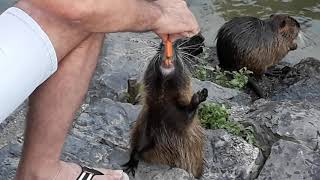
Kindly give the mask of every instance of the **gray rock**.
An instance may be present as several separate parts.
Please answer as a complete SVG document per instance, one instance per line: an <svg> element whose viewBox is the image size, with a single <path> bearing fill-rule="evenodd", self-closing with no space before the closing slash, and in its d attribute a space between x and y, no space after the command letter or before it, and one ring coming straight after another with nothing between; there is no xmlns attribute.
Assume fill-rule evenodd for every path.
<svg viewBox="0 0 320 180"><path fill-rule="evenodd" d="M171 168L167 166L156 165L152 165L144 163L140 163L137 170L135 177L136 178L131 177L130 179L135 180L194 180L194 177L190 174L188 173L184 170L177 168Z"/></svg>
<svg viewBox="0 0 320 180"><path fill-rule="evenodd" d="M99 64L98 64L96 73L93 79L92 85L90 86L89 95L86 102L89 102L89 99L94 99L93 100L106 97L115 100L119 100L123 92L127 90L127 80L132 77L141 78L148 63L151 57L153 57L156 53L156 49L160 41L155 34L151 33L117 33L108 35L107 39L105 42L103 52Z"/></svg>
<svg viewBox="0 0 320 180"><path fill-rule="evenodd" d="M141 107L123 103L118 103L108 99L102 99L92 104L81 112L78 118L75 122L72 129L67 138L62 155L62 159L94 167L101 167L113 169L119 169L121 164L124 164L128 159L128 151L130 126L136 118ZM7 177L4 179L12 179L14 176L18 161L21 155L21 145L17 143L13 144L9 144L0 149L0 177Z"/></svg>
<svg viewBox="0 0 320 180"><path fill-rule="evenodd" d="M217 103L222 103L233 98L234 97L240 94L240 91L223 87L213 83L209 81L201 81L197 79L193 78L192 81L193 91L195 92L200 90L204 88L207 88L208 90L208 96L207 100L210 101Z"/></svg>
<svg viewBox="0 0 320 180"><path fill-rule="evenodd" d="M220 103L236 105L247 105L249 104L251 99L250 96L238 90L223 87L209 81L201 81L193 77L192 81L193 91L195 92L200 90L204 88L208 88L208 96L207 101L216 103Z"/></svg>
<svg viewBox="0 0 320 180"><path fill-rule="evenodd" d="M135 120L142 106L134 106L130 104L115 102L109 99L102 99L83 109L74 124L72 130L65 143L62 159L94 167L101 167L115 169L119 169L121 164L125 163L129 157L128 151L130 126ZM259 150L238 137L234 137L223 131L208 131L208 143L206 147L206 158L208 169L203 179L207 179L229 177L242 177L248 180L252 175L252 171L256 170L259 159ZM147 164L141 163L137 171L137 175L135 179L139 180L176 179L194 179L192 176L182 169ZM8 177L13 178L18 160L20 156L21 144L15 144L6 146L0 150L0 161L5 169L0 171L2 177Z"/></svg>
<svg viewBox="0 0 320 180"><path fill-rule="evenodd" d="M22 142L23 138L24 126L24 122L26 114L26 103L25 103L19 107L12 115L7 118L4 122L0 123L0 149L8 144L13 143Z"/></svg>
<svg viewBox="0 0 320 180"><path fill-rule="evenodd" d="M257 174L259 168L263 163L263 159L259 149L249 144L239 137L233 136L222 130L207 131L208 141L206 149L206 155L207 167L205 171L204 177L202 179L206 180L219 179L253 179Z"/></svg>
<svg viewBox="0 0 320 180"><path fill-rule="evenodd" d="M125 163L128 158L128 153L130 130L132 124L136 119L141 108L141 106L134 106L130 104L115 102L106 98L95 102L92 104L82 112L74 124L74 126L66 142L64 157L75 161L81 160L80 161L92 166L98 166L110 168L120 168L120 165Z"/></svg>
<svg viewBox="0 0 320 180"><path fill-rule="evenodd" d="M9 180L14 178L16 170L16 168L18 165L19 159L21 155L20 148L21 150L21 144L10 144L0 149L0 175L1 179L5 180Z"/></svg>
<svg viewBox="0 0 320 180"><path fill-rule="evenodd" d="M281 140L274 144L271 152L270 156L267 161L258 178L260 180L303 180L301 179L310 180L316 180L320 179L320 156L319 152L316 152L309 148L302 145L287 141Z"/></svg>
<svg viewBox="0 0 320 180"><path fill-rule="evenodd" d="M306 146L312 149L319 149L318 144L320 140L319 134L320 128L320 111L317 107L316 109L313 104L306 102L289 102L273 102L263 103L262 105L258 105L247 114L246 119L243 123L254 127L256 139L259 147L263 150L266 156L270 153L270 149L274 142L278 141L280 139L288 140L296 142Z"/></svg>
<svg viewBox="0 0 320 180"><path fill-rule="evenodd" d="M300 101L305 101L317 103L320 101L320 95L319 91L320 87L320 61L316 59L312 58L308 58L303 60L299 63L294 66L293 72L288 74L282 81L282 85L275 90L271 99L275 101L293 100Z"/></svg>

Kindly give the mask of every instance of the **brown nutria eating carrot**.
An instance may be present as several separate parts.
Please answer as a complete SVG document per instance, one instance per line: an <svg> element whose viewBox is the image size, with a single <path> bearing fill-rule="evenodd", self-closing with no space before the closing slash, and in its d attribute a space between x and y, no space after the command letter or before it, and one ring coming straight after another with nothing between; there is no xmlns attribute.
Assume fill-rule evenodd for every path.
<svg viewBox="0 0 320 180"><path fill-rule="evenodd" d="M197 116L197 109L200 103L206 100L208 93L207 89L203 89L193 94L192 90L190 73L183 62L183 57L185 53L189 53L193 56L202 51L202 44L204 40L202 36L198 35L189 39L179 40L174 43L171 49L162 44L158 53L150 62L145 72L144 78L145 96L143 107L132 130L130 149L131 149L130 160L124 166L126 172L134 175L140 159L148 163L170 165L168 166L181 168L192 174L196 177L200 177L202 175L204 163L203 154L205 137L204 130L201 126ZM173 55L169 59L169 66L164 63L168 58L164 51L171 51L168 56ZM192 41L197 46L192 46Z"/></svg>

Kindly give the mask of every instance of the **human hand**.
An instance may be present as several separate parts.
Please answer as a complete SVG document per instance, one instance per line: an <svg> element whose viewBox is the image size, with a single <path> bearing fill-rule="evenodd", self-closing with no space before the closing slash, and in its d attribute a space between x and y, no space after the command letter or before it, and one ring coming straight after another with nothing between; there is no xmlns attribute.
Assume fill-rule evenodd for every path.
<svg viewBox="0 0 320 180"><path fill-rule="evenodd" d="M168 37L167 34L169 34L169 37L172 42L179 38L184 37L190 37L196 34L200 31L199 26L194 16L187 6L186 2L183 0L157 0L153 1L161 10L161 16L155 24L153 31L164 41L166 41Z"/></svg>

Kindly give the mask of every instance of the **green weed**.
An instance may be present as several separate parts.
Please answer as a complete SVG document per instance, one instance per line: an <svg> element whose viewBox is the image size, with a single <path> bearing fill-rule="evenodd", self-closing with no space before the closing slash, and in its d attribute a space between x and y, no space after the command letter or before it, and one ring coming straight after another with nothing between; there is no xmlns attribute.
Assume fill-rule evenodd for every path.
<svg viewBox="0 0 320 180"><path fill-rule="evenodd" d="M224 129L228 132L234 135L242 137L246 141L251 144L255 144L255 140L254 133L253 129L249 127L245 128L240 123L232 121L229 120L229 110L223 105L216 104L212 103L204 103L200 108L198 112L198 113L202 126L208 129Z"/></svg>
<svg viewBox="0 0 320 180"><path fill-rule="evenodd" d="M246 68L243 68L238 71L234 71L230 72L231 71L225 71L221 70L218 66L212 69L210 69L205 66L198 66L194 73L194 76L200 80L205 81L210 81L218 84L225 87L230 88L236 89L240 90L244 88L248 82L249 77L252 72Z"/></svg>

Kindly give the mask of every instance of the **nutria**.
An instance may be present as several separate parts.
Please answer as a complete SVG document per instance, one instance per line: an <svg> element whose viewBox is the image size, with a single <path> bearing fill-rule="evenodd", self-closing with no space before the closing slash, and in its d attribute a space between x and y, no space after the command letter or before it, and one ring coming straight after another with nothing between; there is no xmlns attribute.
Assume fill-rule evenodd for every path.
<svg viewBox="0 0 320 180"><path fill-rule="evenodd" d="M223 69L230 70L238 70L244 67L246 67L254 73L254 75L260 76L264 74L270 66L277 64L280 61L291 51L297 49L297 44L295 41L300 31L300 24L292 17L285 15L272 15L267 19L263 20L253 17L237 17L224 24L218 31L217 40L217 53L220 65Z"/></svg>
<svg viewBox="0 0 320 180"><path fill-rule="evenodd" d="M196 43L196 46L191 44L201 40L203 44L204 39L200 35L187 40L179 40L174 43L174 55L171 67L165 66L163 55L164 48L162 44L158 53L150 62L146 70L144 77L144 102L143 107L132 130L130 148L131 152L129 161L124 166L127 173L131 172L134 176L139 161L142 160L148 163L170 165L168 166L181 168L192 174L196 177L202 176L204 162L203 155L205 137L204 130L201 126L196 113L199 104L207 99L208 92L205 88L192 95L192 90L190 73L183 63L181 51L187 50L183 54L187 52L193 56L203 51L200 43ZM183 48L184 46L193 47L193 49L187 48Z"/></svg>

